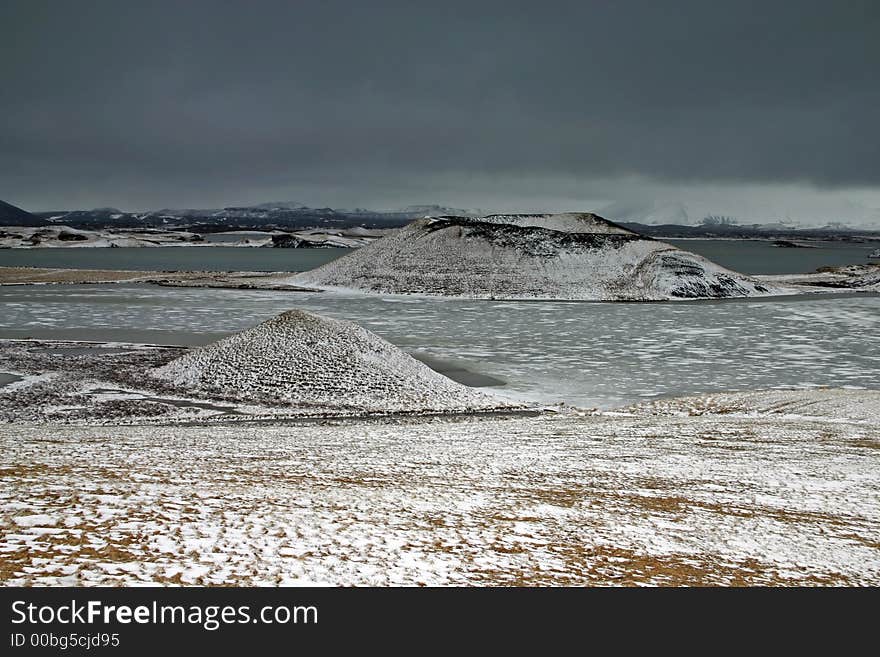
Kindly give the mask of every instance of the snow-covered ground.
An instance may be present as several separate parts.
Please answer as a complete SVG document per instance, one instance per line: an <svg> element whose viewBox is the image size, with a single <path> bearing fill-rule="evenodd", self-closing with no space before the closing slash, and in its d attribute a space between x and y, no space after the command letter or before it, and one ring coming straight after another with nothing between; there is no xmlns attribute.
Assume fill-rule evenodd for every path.
<svg viewBox="0 0 880 657"><path fill-rule="evenodd" d="M711 393L683 397L663 398L641 403L624 410L626 412L641 415L693 416L738 414L745 417L782 416L860 422L880 427L880 390L812 388L804 389L790 388L786 389Z"/></svg>
<svg viewBox="0 0 880 657"><path fill-rule="evenodd" d="M109 585L155 583L268 585L307 584L355 585L804 584L880 585L880 427L875 420L768 414L689 416L601 415L317 426L126 427L110 428L6 425L0 431L0 579L6 585Z"/></svg>
<svg viewBox="0 0 880 657"><path fill-rule="evenodd" d="M592 214L562 214L558 215L496 215L481 218L459 217L425 218L363 248L310 271L292 276L289 282L306 287L348 289L387 294L413 294L496 299L643 300L665 300L761 296L790 292L772 284L724 268L696 254L638 235Z"/></svg>
<svg viewBox="0 0 880 657"><path fill-rule="evenodd" d="M378 239L394 232L395 229L372 229L361 227L352 227L338 230L328 229L316 229L297 231L290 233L292 239L301 247L316 248L324 247L357 248L367 245Z"/></svg>

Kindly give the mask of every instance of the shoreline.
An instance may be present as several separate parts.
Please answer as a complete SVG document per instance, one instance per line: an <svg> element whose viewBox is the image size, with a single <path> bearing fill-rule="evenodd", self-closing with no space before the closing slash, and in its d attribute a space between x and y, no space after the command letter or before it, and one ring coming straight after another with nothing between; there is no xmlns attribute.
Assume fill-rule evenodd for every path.
<svg viewBox="0 0 880 657"><path fill-rule="evenodd" d="M297 272L257 271L206 271L202 270L188 271L129 270L20 267L10 267L0 266L0 287L9 286L71 284L112 284L141 283L168 286L243 289L265 289L302 292L317 292L321 290L286 284L282 281Z"/></svg>
<svg viewBox="0 0 880 657"><path fill-rule="evenodd" d="M576 299L548 297L500 298L410 294L382 294L354 290L306 287L287 283L297 272L261 271L158 271L21 267L0 266L0 287L26 286L31 285L151 284L160 286L323 293L338 291L378 296L401 297L452 298L498 302L548 301L600 303L650 303L777 299L811 294L816 295L835 293L880 293L880 262L870 262L865 264L822 268L826 270L799 274L756 274L751 276L760 282L784 287L782 293L718 299L705 298L654 300L624 299Z"/></svg>

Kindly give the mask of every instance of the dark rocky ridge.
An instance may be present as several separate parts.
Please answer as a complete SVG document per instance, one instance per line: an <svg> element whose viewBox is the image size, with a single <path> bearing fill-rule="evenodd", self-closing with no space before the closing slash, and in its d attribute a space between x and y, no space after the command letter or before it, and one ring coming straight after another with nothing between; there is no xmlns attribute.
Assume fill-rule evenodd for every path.
<svg viewBox="0 0 880 657"><path fill-rule="evenodd" d="M20 208L0 200L0 226L24 226L33 227L47 225L46 221Z"/></svg>

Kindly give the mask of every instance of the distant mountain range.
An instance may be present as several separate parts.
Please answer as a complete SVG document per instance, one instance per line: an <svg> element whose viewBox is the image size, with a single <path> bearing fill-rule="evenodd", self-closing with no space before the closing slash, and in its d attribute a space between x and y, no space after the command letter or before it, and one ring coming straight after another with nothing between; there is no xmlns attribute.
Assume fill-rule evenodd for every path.
<svg viewBox="0 0 880 657"><path fill-rule="evenodd" d="M126 212L113 208L100 208L84 210L42 212L31 216L49 223L87 229L144 228L185 229L200 232L216 232L234 229L271 229L292 230L308 228L345 228L359 226L370 228L386 228L403 226L413 220L427 215L450 214L474 216L480 212L433 205L413 206L393 211L379 211L360 209L313 208L294 202L272 202L248 206L239 206L211 209L166 209L144 212Z"/></svg>
<svg viewBox="0 0 880 657"><path fill-rule="evenodd" d="M32 213L0 201L0 226L33 226L60 225L89 230L144 229L184 230L197 233L210 233L234 230L267 230L340 229L360 227L383 229L401 227L418 218L450 216L473 217L486 215L484 210L468 210L437 205L415 205L397 210L314 208L298 202L284 201L210 209L165 209L143 212L127 212L112 207ZM630 204L616 203L609 207L606 215L631 230L647 236L673 238L680 237L725 238L817 238L850 239L863 235L877 237L880 233L877 229L853 228L836 222L820 228L805 228L785 223L737 223L725 217L709 217L697 226L692 223L685 208L677 203Z"/></svg>

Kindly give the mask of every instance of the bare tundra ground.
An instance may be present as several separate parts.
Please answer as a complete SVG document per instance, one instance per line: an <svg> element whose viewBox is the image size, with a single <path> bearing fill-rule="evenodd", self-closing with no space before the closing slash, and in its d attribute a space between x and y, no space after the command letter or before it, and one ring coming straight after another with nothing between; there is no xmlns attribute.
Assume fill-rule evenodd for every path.
<svg viewBox="0 0 880 657"><path fill-rule="evenodd" d="M7 585L178 583L182 584L485 585L880 584L880 431L874 421L736 415L551 417L323 426L105 427L0 426L0 578Z"/></svg>

